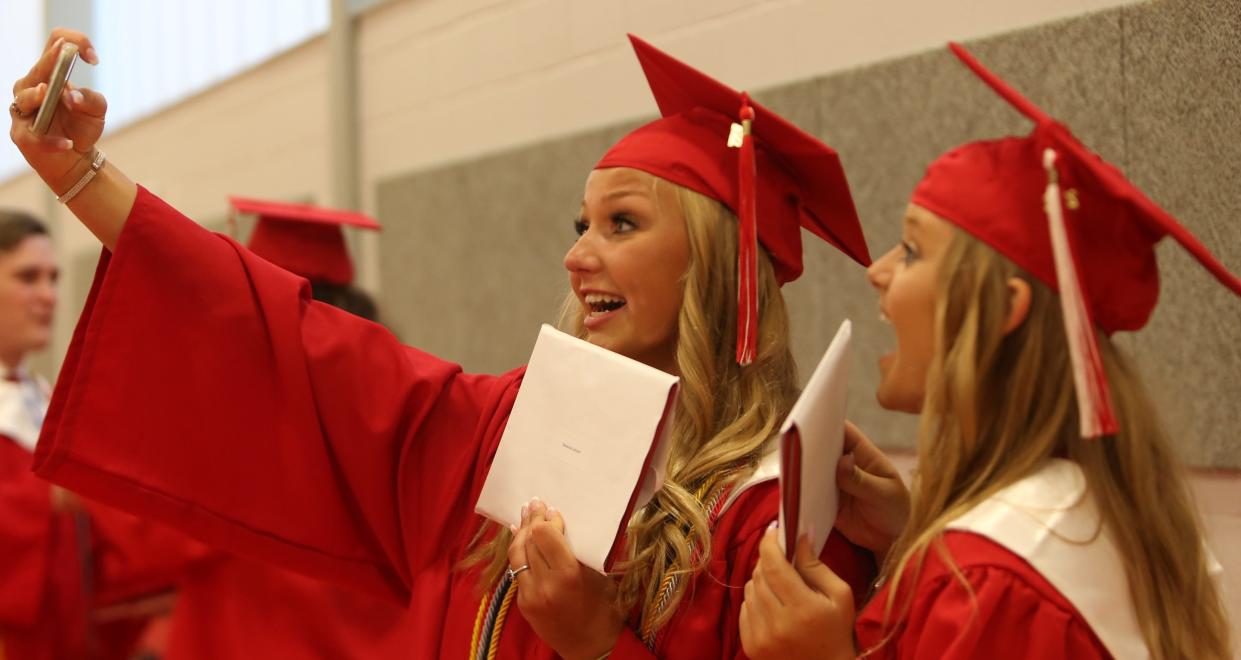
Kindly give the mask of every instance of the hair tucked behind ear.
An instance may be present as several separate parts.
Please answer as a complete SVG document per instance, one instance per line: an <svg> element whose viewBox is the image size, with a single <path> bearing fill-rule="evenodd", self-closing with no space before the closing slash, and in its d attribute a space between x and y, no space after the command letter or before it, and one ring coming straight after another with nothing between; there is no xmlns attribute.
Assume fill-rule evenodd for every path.
<svg viewBox="0 0 1241 660"><path fill-rule="evenodd" d="M1088 441L1080 438L1068 349L1057 295L985 244L959 230L940 267L936 327L936 352L929 370L918 440L918 469L913 483L911 515L906 530L894 545L884 570L891 596L885 617L890 621L907 613L912 590L899 591L902 579L914 579L929 548L953 565L939 540L947 524L999 490L1032 473L1051 457L1066 457L1081 466L1106 528L1121 555L1143 637L1155 658L1230 658L1229 626L1217 587L1209 573L1204 537L1183 472L1138 377L1111 339L1100 331L1098 339L1121 430L1117 435ZM1008 281L1018 276L1032 288L1027 320L1006 336L1003 331L1009 303Z"/></svg>
<svg viewBox="0 0 1241 660"><path fill-rule="evenodd" d="M752 470L797 397L796 367L789 348L787 312L769 257L759 251L759 293L760 319L758 353L753 363L743 369L735 363L737 300L736 266L737 222L735 216L715 200L656 178L657 186L674 186L686 225L690 249L689 265L683 280L683 304L679 315L676 354L681 383L670 440L671 449L665 485L631 520L627 532L627 558L619 567L618 605L626 611L643 602L643 630L657 631L672 617L690 581L669 576L689 576L703 570L711 553L711 534L703 501L728 483L743 478ZM504 569L511 532L487 522L475 538L476 549L466 560L466 565L487 562L482 579L483 585L491 585ZM569 294L563 309L561 329L584 337L582 310L575 297ZM495 529L495 536L484 544L489 529Z"/></svg>

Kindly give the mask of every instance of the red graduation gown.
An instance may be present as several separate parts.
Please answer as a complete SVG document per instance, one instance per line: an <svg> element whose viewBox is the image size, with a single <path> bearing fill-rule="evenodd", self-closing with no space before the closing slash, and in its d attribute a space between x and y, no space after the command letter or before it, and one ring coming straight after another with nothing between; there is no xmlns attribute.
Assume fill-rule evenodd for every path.
<svg viewBox="0 0 1241 660"><path fill-rule="evenodd" d="M1020 659L1067 658L1080 659L1112 657L1074 606L1024 559L984 536L962 531L947 531L943 537L949 553L971 588L967 591L935 551L931 551L913 587L912 607L888 641L874 657L910 660L918 659L993 658ZM855 628L860 652L876 646L893 628L884 626L884 607L891 594L885 587L859 615ZM904 597L908 584L899 586Z"/></svg>
<svg viewBox="0 0 1241 660"><path fill-rule="evenodd" d="M375 660L412 658L409 649L413 647L412 628L405 620L408 611L387 599L380 599L309 578L249 559L219 553L187 571L179 583L164 660L216 660L222 658L303 658Z"/></svg>
<svg viewBox="0 0 1241 660"><path fill-rule="evenodd" d="M122 534L130 540L120 551L107 554L102 563L111 580L126 580L133 595L142 596L176 588L176 599L162 656L166 660L211 660L242 657L352 659L408 658L411 629L405 621L407 610L397 604L306 577L273 566L207 548L162 524L112 516L97 529L103 535Z"/></svg>
<svg viewBox="0 0 1241 660"><path fill-rule="evenodd" d="M85 534L95 578L88 589L84 589L78 527L72 514L53 512L50 485L30 472L32 454L9 438L0 435L0 650L8 660L125 659L146 621L141 618L124 618L101 624L90 622L88 611L94 606L125 596L142 587L125 581L126 575L109 571L109 559L128 539L98 534L94 528L99 517L89 516L92 528ZM119 512L105 512L102 516L130 517Z"/></svg>
<svg viewBox="0 0 1241 660"><path fill-rule="evenodd" d="M205 231L141 188L114 254L104 254L58 383L37 455L37 470L45 477L127 509L164 520L212 544L318 577L409 602L414 639L409 658L462 657L467 651L481 594L477 572L458 567L481 520L472 510L521 383L523 368L498 376L462 374L461 367L400 344L380 326L310 300L305 281L260 260L229 239ZM736 622L744 583L757 557L758 538L777 512L775 485L770 482L745 492L717 523L710 573L692 583L693 596L665 629L658 654L667 657L741 656ZM825 551L825 560L861 593L874 570L868 555L835 536ZM553 658L517 610L511 611L501 638L500 658ZM648 654L632 632L625 632L612 657L641 657Z"/></svg>

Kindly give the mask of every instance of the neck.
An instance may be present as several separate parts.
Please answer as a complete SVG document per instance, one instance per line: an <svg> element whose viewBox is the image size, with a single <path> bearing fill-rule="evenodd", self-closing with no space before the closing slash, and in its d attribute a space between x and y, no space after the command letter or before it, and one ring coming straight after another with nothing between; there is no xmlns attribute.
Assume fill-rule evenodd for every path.
<svg viewBox="0 0 1241 660"><path fill-rule="evenodd" d="M663 356L658 359L648 361L642 360L645 363L668 374L679 377L681 376L678 364L674 356Z"/></svg>
<svg viewBox="0 0 1241 660"><path fill-rule="evenodd" d="M0 351L0 367L3 367L7 373L15 373L20 365L24 356L23 352L19 351L14 351L10 352Z"/></svg>

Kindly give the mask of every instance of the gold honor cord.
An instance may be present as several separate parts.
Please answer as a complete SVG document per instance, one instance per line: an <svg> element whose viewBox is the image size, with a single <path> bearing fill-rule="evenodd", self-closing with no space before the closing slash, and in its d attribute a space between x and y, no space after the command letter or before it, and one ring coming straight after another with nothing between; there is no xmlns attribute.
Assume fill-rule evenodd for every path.
<svg viewBox="0 0 1241 660"><path fill-rule="evenodd" d="M645 609L640 630L640 634L644 643L650 650L655 651L659 630L654 628L654 622L666 607L683 574L674 566L669 568L661 581L660 588L655 598ZM715 479L708 479L695 491L694 496L698 502L703 503L707 513L709 529L714 527L733 484L729 483L729 479L739 471L738 467L717 473ZM692 562L697 563L699 549L695 549ZM704 502L708 494L713 493L708 502Z"/></svg>
<svg viewBox="0 0 1241 660"><path fill-rule="evenodd" d="M507 615L517 592L517 581L505 573L498 583L496 588L491 594L485 594L481 600L475 623L468 658L472 660L494 660L498 651L500 638Z"/></svg>

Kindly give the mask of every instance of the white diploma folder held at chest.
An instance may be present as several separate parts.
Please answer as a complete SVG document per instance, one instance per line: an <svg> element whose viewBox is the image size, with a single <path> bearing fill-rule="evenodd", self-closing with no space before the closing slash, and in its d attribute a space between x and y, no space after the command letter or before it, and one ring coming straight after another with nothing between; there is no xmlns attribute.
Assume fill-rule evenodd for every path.
<svg viewBox="0 0 1241 660"><path fill-rule="evenodd" d="M779 447L781 500L780 526L783 531L779 538L787 556L791 561L798 538L808 534L811 548L816 556L820 554L834 525L839 503L835 474L843 449L851 326L851 322L845 319L782 427Z"/></svg>
<svg viewBox="0 0 1241 660"><path fill-rule="evenodd" d="M543 325L513 409L476 506L476 512L504 525L520 524L520 508L535 496L560 510L565 520L567 541L578 561L600 572L608 572L619 554L625 528L633 511L647 503L662 485L668 454L668 438L679 378Z"/></svg>

